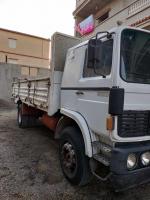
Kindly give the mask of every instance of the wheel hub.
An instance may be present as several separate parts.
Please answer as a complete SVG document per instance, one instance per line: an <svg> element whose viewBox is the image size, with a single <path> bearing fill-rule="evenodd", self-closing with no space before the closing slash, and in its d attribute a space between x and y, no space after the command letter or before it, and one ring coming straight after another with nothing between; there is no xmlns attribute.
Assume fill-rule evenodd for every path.
<svg viewBox="0 0 150 200"><path fill-rule="evenodd" d="M71 144L68 142L64 143L64 144L62 148L61 154L63 167L65 172L67 175L67 176L71 177L73 176L75 172L77 167L77 163L76 154L74 149L72 145L73 144Z"/></svg>

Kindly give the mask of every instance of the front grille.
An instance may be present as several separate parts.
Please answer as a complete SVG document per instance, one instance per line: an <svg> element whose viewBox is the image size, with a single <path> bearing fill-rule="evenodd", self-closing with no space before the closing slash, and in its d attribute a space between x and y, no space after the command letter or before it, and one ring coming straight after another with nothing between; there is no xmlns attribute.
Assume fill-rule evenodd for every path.
<svg viewBox="0 0 150 200"><path fill-rule="evenodd" d="M123 114L118 117L118 135L121 137L131 137L146 136L150 135L150 111L124 111Z"/></svg>

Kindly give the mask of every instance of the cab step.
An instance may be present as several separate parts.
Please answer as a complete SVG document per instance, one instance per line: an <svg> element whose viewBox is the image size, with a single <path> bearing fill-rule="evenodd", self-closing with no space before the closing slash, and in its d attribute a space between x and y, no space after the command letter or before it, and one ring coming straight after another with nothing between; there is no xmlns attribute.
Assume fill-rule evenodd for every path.
<svg viewBox="0 0 150 200"><path fill-rule="evenodd" d="M100 154L94 154L93 157L94 159L103 164L106 166L109 166L110 164L110 163L109 159L104 156Z"/></svg>

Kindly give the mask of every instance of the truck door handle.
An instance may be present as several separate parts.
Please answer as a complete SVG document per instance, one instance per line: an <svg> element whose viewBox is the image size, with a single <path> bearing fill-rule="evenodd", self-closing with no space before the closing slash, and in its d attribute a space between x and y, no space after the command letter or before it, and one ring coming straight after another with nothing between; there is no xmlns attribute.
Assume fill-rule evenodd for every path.
<svg viewBox="0 0 150 200"><path fill-rule="evenodd" d="M76 94L79 95L84 95L84 92L80 91L77 91Z"/></svg>

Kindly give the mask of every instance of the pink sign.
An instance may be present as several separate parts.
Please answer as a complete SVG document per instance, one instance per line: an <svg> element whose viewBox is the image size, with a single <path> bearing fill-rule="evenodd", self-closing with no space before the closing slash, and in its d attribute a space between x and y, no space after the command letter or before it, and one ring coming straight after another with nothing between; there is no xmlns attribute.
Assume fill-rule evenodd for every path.
<svg viewBox="0 0 150 200"><path fill-rule="evenodd" d="M94 31L94 19L93 15L90 15L90 16L76 26L76 31L80 33L82 35L88 34Z"/></svg>

